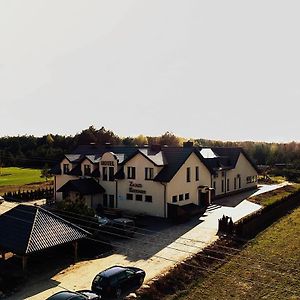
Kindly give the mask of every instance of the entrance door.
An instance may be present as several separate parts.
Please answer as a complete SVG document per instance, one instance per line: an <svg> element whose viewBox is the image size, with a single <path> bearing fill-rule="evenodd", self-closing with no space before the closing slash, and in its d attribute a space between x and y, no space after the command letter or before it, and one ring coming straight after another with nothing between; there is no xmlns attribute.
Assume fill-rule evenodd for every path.
<svg viewBox="0 0 300 300"><path fill-rule="evenodd" d="M208 190L207 192L201 192L199 189L198 194L198 205L201 207L207 207L209 204L209 194Z"/></svg>
<svg viewBox="0 0 300 300"><path fill-rule="evenodd" d="M114 208L114 195L109 195L109 208Z"/></svg>

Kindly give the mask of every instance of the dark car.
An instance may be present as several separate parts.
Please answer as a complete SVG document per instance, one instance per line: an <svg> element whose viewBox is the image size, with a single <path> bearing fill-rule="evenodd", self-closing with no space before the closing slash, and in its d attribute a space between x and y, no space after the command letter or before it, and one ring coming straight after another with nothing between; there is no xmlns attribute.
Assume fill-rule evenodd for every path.
<svg viewBox="0 0 300 300"><path fill-rule="evenodd" d="M119 299L121 296L131 292L139 288L143 283L145 276L145 272L141 269L134 267L113 266L97 274L92 283L92 291L104 297L110 299L114 297Z"/></svg>
<svg viewBox="0 0 300 300"><path fill-rule="evenodd" d="M87 290L84 290L75 292L69 291L63 291L56 293L45 300L97 300L101 299L101 296L91 291Z"/></svg>

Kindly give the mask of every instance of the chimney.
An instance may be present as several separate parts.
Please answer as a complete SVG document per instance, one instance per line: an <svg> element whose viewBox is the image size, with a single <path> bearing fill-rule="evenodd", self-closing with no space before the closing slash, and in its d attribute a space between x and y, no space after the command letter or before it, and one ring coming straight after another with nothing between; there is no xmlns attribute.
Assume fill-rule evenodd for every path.
<svg viewBox="0 0 300 300"><path fill-rule="evenodd" d="M191 141L186 141L188 142L184 142L183 145L184 148L189 148L193 147L193 142Z"/></svg>

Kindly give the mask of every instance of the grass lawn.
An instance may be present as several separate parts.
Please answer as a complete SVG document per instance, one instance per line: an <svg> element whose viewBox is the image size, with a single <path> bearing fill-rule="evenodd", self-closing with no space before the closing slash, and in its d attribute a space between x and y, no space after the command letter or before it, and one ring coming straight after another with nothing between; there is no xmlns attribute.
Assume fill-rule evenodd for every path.
<svg viewBox="0 0 300 300"><path fill-rule="evenodd" d="M7 168L1 168L0 171L0 186L21 186L27 184L39 182L44 182L45 180L46 179L40 177L41 173L41 170L37 169L18 168L16 167L11 167Z"/></svg>
<svg viewBox="0 0 300 300"><path fill-rule="evenodd" d="M268 192L252 197L248 199L249 201L254 202L263 206L267 206L279 201L283 198L295 192L300 189L300 184L293 184L291 185L287 185L281 188Z"/></svg>
<svg viewBox="0 0 300 300"><path fill-rule="evenodd" d="M300 271L299 267L300 257L300 208L297 208L289 215L281 219L277 222L261 233L254 239L236 256L222 266L213 274L192 283L186 290L165 298L169 300L227 299L300 299Z"/></svg>

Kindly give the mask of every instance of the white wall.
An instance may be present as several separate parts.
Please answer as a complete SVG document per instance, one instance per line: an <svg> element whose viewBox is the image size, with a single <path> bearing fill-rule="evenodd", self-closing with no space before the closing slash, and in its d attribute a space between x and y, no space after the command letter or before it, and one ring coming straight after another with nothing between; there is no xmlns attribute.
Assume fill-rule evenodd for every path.
<svg viewBox="0 0 300 300"><path fill-rule="evenodd" d="M206 186L210 187L211 179L210 172L199 159L196 154L192 153L189 157L181 167L171 181L167 185L167 202L172 204L183 205L187 204L192 203L198 204L198 186ZM185 194L189 192L189 200L179 201L179 194ZM187 168L190 167L191 181L187 182L186 178ZM199 168L199 181L196 181L196 166L200 167ZM175 203L172 202L172 197L177 195L177 202Z"/></svg>
<svg viewBox="0 0 300 300"><path fill-rule="evenodd" d="M154 168L154 178L161 169L162 168L156 166L150 161L141 154L137 154L137 155L125 164L124 168L125 176L125 180L118 180L118 208L125 210L129 210L138 213L143 213L149 215L160 217L164 217L164 189L163 185L159 183L152 180L145 180L145 167ZM136 168L136 179L127 179L127 170L128 166ZM133 200L126 200L127 193L130 193L130 188L141 191L145 191L145 194L132 192L133 196ZM145 195L152 195L152 203L145 202ZM144 201L136 201L134 196L138 194L142 195ZM142 185L137 187L131 187L130 185L131 181L135 185Z"/></svg>

